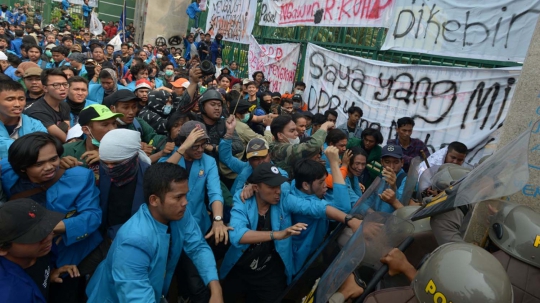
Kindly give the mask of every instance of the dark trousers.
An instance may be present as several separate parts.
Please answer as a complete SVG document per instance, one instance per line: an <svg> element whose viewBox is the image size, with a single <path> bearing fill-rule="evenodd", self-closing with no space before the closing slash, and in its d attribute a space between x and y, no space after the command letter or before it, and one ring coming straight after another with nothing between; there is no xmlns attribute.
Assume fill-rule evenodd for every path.
<svg viewBox="0 0 540 303"><path fill-rule="evenodd" d="M286 288L286 277L284 273L277 280L275 277L271 279L256 279L252 278L248 275L243 275L237 268L233 267L225 279L221 282L223 293L224 302L242 302L242 298L248 303L256 302L259 303L275 303Z"/></svg>

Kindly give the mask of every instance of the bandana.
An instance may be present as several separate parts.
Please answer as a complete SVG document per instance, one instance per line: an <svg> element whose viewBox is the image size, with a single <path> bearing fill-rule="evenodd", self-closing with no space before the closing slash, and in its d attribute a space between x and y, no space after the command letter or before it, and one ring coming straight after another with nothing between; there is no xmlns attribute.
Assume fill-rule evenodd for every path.
<svg viewBox="0 0 540 303"><path fill-rule="evenodd" d="M116 186L119 187L128 183L132 181L136 177L138 170L138 166L139 160L137 155L133 157L123 161L110 166L101 161L100 162L101 167L104 169L106 175L107 175L111 178L111 182Z"/></svg>
<svg viewBox="0 0 540 303"><path fill-rule="evenodd" d="M147 155L141 149L141 142L140 133L137 131L127 129L119 128L110 131L104 136L100 142L99 155L101 160L109 162L121 162L136 156L138 155L139 159L147 164L151 164L151 162Z"/></svg>

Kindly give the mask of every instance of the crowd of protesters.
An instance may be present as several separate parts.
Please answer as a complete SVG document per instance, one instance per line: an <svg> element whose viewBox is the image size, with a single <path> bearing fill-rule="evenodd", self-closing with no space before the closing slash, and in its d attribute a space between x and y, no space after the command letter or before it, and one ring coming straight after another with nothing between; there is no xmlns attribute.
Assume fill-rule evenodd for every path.
<svg viewBox="0 0 540 303"><path fill-rule="evenodd" d="M303 100L305 82L290 83L290 91L284 94L267 90L271 84L260 71L241 79L237 61L224 62L222 36L199 33L183 36L183 47L140 45L130 42L135 30L127 25L124 42L118 50L107 42L118 33L113 21L105 26L103 35L92 36L87 28L74 29L66 13L56 26L26 25L26 5L10 11L3 5L0 32L0 154L1 161L0 224L0 302L164 302L173 287L180 298L196 302L271 302L277 299L331 230L330 221L336 221L356 230L363 221L346 215L378 175L384 178L389 186L362 205L362 214L374 211L389 213L416 202L400 202L412 158L423 155L433 164L462 165L469 149L462 143L454 142L433 157L422 141L413 137L414 119L405 116L397 121L397 136L382 147L383 137L379 129L361 127L362 109L356 105L347 109L346 123L336 125L340 114L332 109L314 115ZM452 241L456 231L442 228L436 235L440 244Z"/></svg>

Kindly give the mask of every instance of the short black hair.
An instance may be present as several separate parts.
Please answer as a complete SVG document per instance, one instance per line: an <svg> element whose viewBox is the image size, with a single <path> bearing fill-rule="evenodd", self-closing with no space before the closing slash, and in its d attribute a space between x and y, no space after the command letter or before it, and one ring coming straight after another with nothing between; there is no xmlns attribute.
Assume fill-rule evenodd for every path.
<svg viewBox="0 0 540 303"><path fill-rule="evenodd" d="M187 121L193 120L191 113L183 113L179 111L176 111L168 118L166 124L165 122L165 127L169 136L170 136L172 129L176 123L182 119L187 119Z"/></svg>
<svg viewBox="0 0 540 303"><path fill-rule="evenodd" d="M15 36L18 37L23 37L24 33L24 31L22 30L15 30Z"/></svg>
<svg viewBox="0 0 540 303"><path fill-rule="evenodd" d="M67 82L67 77L64 73L60 68L54 68L52 69L47 69L43 70L40 77L41 77L41 81L43 86L49 85L48 84L48 77L51 76L60 76L66 79Z"/></svg>
<svg viewBox="0 0 540 303"><path fill-rule="evenodd" d="M139 72L140 72L144 70L148 70L149 66L145 63L141 64L138 64L134 66L131 66L130 71L134 78Z"/></svg>
<svg viewBox="0 0 540 303"><path fill-rule="evenodd" d="M261 71L255 71L252 75L252 79L255 80L257 75L260 74L263 76L263 80L265 78L264 75L265 74Z"/></svg>
<svg viewBox="0 0 540 303"><path fill-rule="evenodd" d="M284 106L285 103L288 103L293 104L293 103L292 99L288 98L282 98L280 102L280 105L283 106Z"/></svg>
<svg viewBox="0 0 540 303"><path fill-rule="evenodd" d="M113 79L112 75L107 71L105 70L103 70L99 73L98 78L101 79Z"/></svg>
<svg viewBox="0 0 540 303"><path fill-rule="evenodd" d="M51 49L51 53L56 53L54 52L60 53L65 57L67 57L69 55L69 51L66 47L62 46L56 46Z"/></svg>
<svg viewBox="0 0 540 303"><path fill-rule="evenodd" d="M49 144L53 144L59 157L63 154L64 149L62 143L54 136L44 132L35 132L23 136L14 141L8 151L8 160L15 173L21 177L26 177L25 170L36 163L38 159L40 149Z"/></svg>
<svg viewBox="0 0 540 303"><path fill-rule="evenodd" d="M188 180L188 174L186 170L177 164L163 162L161 163L157 163L152 165L145 171L143 179L143 190L145 202L147 204L151 195L156 195L163 201L166 195L171 189L171 182L179 183Z"/></svg>
<svg viewBox="0 0 540 303"><path fill-rule="evenodd" d="M328 120L328 117L330 114L336 117L337 119L338 115L338 114L336 110L328 109L330 110L326 110L324 113L324 115Z"/></svg>
<svg viewBox="0 0 540 303"><path fill-rule="evenodd" d="M299 119L303 118L307 120L307 118L303 115L299 113L296 113L292 115L292 119L296 124L298 120Z"/></svg>
<svg viewBox="0 0 540 303"><path fill-rule="evenodd" d="M38 50L40 54L40 56L43 52L43 50L36 44L23 44L23 47L27 53L30 49L34 48Z"/></svg>
<svg viewBox="0 0 540 303"><path fill-rule="evenodd" d="M314 115L312 119L312 125L320 125L324 124L327 120L327 118L322 114L318 113L314 114Z"/></svg>
<svg viewBox="0 0 540 303"><path fill-rule="evenodd" d="M366 151L365 150L358 146L354 146L349 149L350 150L352 154L349 160L349 163L345 163L348 165L352 165L354 162L354 160L357 155L361 155L365 156L367 162L368 155Z"/></svg>
<svg viewBox="0 0 540 303"><path fill-rule="evenodd" d="M373 136L376 141L377 144L382 144L383 142L383 137L381 133L378 129L370 128L366 128L368 129L363 130L361 134L361 138L363 139L367 136Z"/></svg>
<svg viewBox="0 0 540 303"><path fill-rule="evenodd" d="M72 42L74 41L70 38L72 37L66 36L64 36L61 41L63 43L67 41L72 41Z"/></svg>
<svg viewBox="0 0 540 303"><path fill-rule="evenodd" d="M305 83L301 81L297 81L297 83L296 81L294 87L299 86L304 86L302 87L306 88L306 84Z"/></svg>
<svg viewBox="0 0 540 303"><path fill-rule="evenodd" d="M455 151L462 154L468 154L468 149L466 145L460 142L456 141L452 142L448 145L448 152Z"/></svg>
<svg viewBox="0 0 540 303"><path fill-rule="evenodd" d="M137 57L134 57L132 60L132 62L135 61L137 62L137 65L145 63L144 62L141 58Z"/></svg>
<svg viewBox="0 0 540 303"><path fill-rule="evenodd" d="M17 68L22 62L22 60L16 55L9 53L7 55L8 62L14 67Z"/></svg>
<svg viewBox="0 0 540 303"><path fill-rule="evenodd" d="M347 113L351 115L355 113L355 112L359 113L360 117L364 116L363 115L363 112L361 108L356 106L351 106L347 111Z"/></svg>
<svg viewBox="0 0 540 303"><path fill-rule="evenodd" d="M294 164L293 171L295 183L296 188L300 190L302 189L303 182L306 182L310 185L315 181L320 179L328 175L328 173L324 165L321 163L311 159L300 159Z"/></svg>
<svg viewBox="0 0 540 303"><path fill-rule="evenodd" d="M414 120L410 117L403 117L397 120L397 127L399 128L406 125L412 125L413 128L415 125L415 124Z"/></svg>
<svg viewBox="0 0 540 303"><path fill-rule="evenodd" d="M328 131L326 139L326 142L329 146L330 144L334 145L340 141L344 139L347 139L347 136L342 130L338 129L332 129Z"/></svg>
<svg viewBox="0 0 540 303"><path fill-rule="evenodd" d="M0 81L0 93L6 91L24 91L24 87L18 82L14 81L10 78L9 80L4 81Z"/></svg>
<svg viewBox="0 0 540 303"><path fill-rule="evenodd" d="M287 124L289 124L292 120L293 122L292 117L291 117L287 115L282 115L273 119L270 126L271 128L271 132L277 142L278 138L278 133L281 133Z"/></svg>
<svg viewBox="0 0 540 303"><path fill-rule="evenodd" d="M82 77L78 76L74 76L69 79L68 78L68 82L71 86L72 83L79 83L81 82L86 84L86 85L88 89L88 84L89 84L88 80Z"/></svg>

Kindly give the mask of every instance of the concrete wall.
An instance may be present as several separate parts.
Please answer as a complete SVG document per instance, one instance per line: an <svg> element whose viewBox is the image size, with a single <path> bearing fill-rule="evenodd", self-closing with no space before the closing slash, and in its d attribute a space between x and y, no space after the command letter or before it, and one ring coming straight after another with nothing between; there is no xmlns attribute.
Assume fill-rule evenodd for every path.
<svg viewBox="0 0 540 303"><path fill-rule="evenodd" d="M536 25L536 27L523 67L516 89L508 115L504 123L499 148L503 147L521 133L540 119L540 78L537 73L540 69L540 19ZM510 197L510 200L515 202L533 207L536 211L540 212L540 126L536 125L533 130L529 146L529 171L530 175L529 182L523 187L522 191L517 193Z"/></svg>
<svg viewBox="0 0 540 303"><path fill-rule="evenodd" d="M148 1L148 5L146 8L146 18L144 28L144 34L142 39L144 44L150 43L154 44L157 37L161 36L165 37L167 41L171 37L177 35L181 36L185 34L187 29L189 19L186 13L186 9L191 2L190 0L163 0L155 1Z"/></svg>

